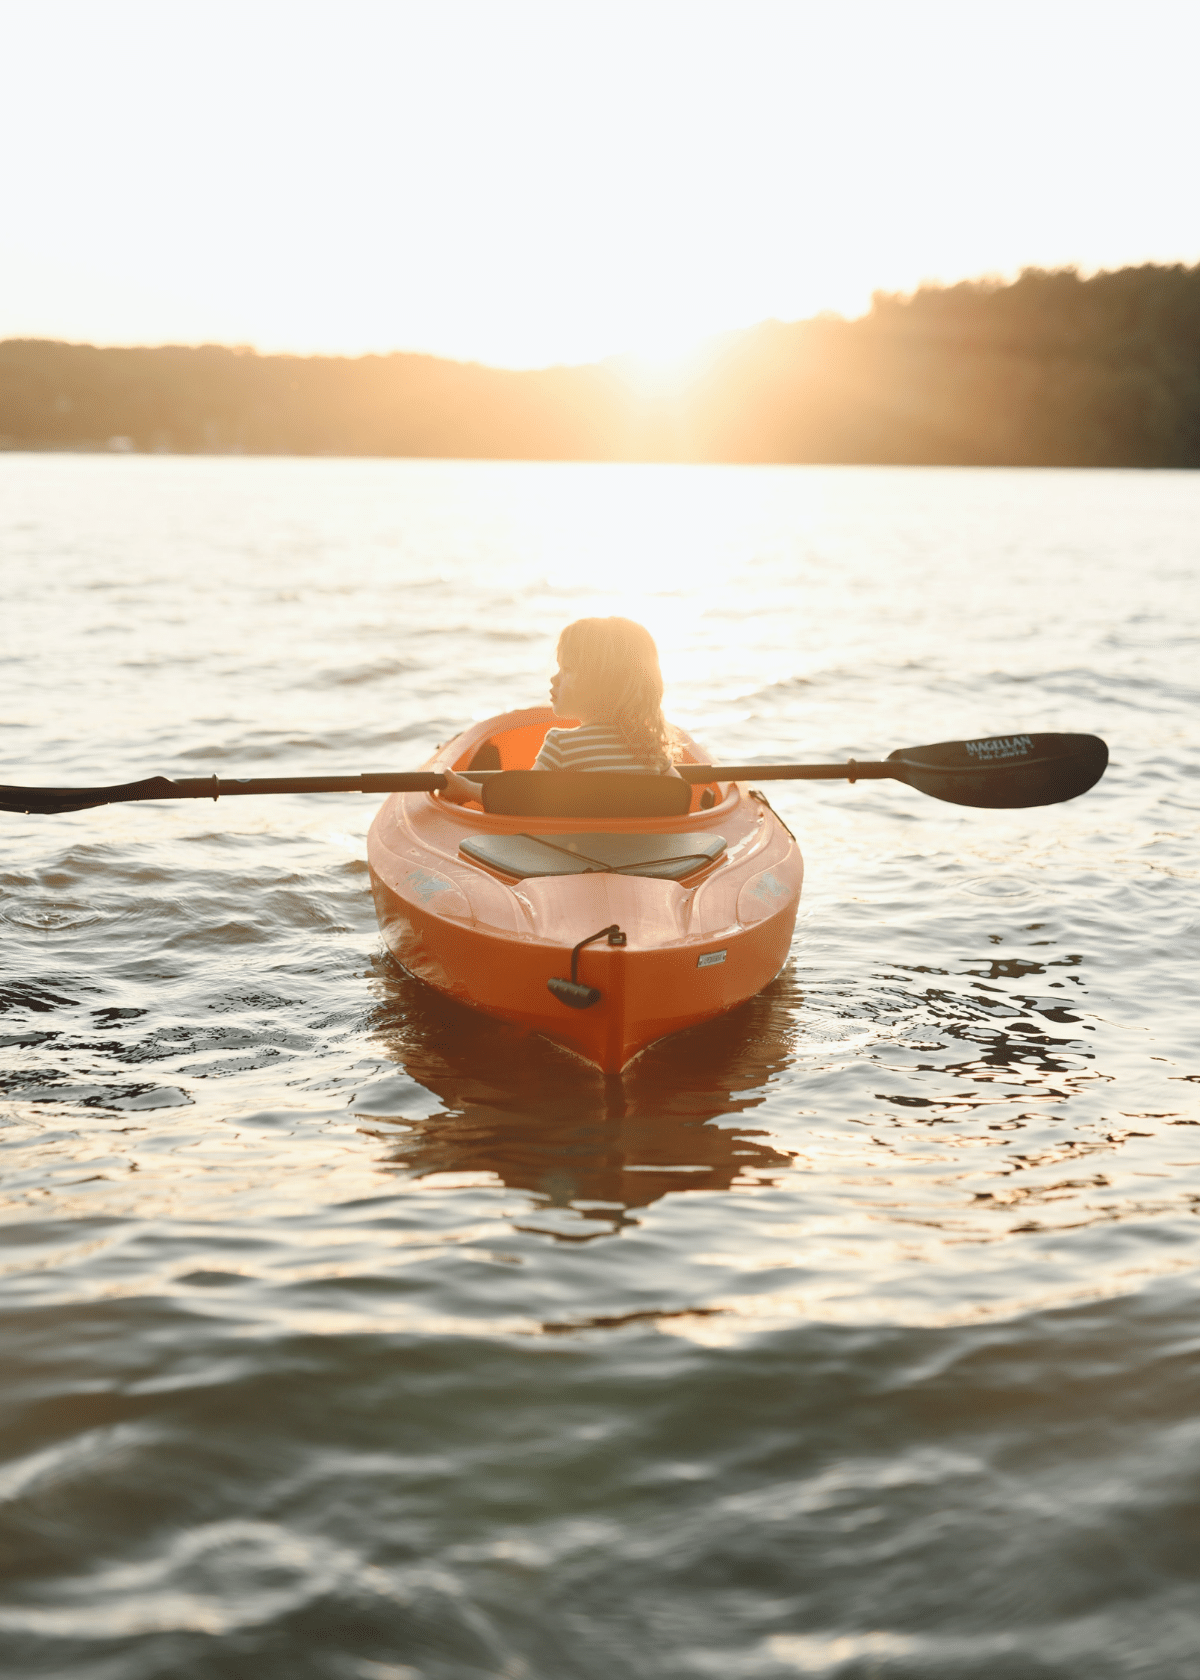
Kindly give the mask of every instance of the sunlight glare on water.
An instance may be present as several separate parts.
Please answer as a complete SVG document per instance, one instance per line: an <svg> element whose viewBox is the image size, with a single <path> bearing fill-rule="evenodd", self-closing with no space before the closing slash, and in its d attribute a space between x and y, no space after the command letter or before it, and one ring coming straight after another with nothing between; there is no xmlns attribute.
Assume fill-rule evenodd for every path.
<svg viewBox="0 0 1200 1680"><path fill-rule="evenodd" d="M145 775L272 775L414 768L470 719L544 700L559 629L584 614L627 612L659 638L672 716L724 762L878 757L921 742L1062 728L1106 737L1111 770L1083 800L1028 812L965 811L889 783L770 785L806 854L807 878L790 963L766 991L728 1017L654 1046L616 1080L440 998L395 968L376 929L364 856L373 801L356 796L113 806L49 819L6 815L0 873L4 1372L0 1648L5 1672L95 1680L236 1674L362 1680L863 1676L1181 1676L1199 1648L1195 1407L1200 1121L1196 564L1200 479L1184 474L0 456L5 782L90 785Z"/></svg>

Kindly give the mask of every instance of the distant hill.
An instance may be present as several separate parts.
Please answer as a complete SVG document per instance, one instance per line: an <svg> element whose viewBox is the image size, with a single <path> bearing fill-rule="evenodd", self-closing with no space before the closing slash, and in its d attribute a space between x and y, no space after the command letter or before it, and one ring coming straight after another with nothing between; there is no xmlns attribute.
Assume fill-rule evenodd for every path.
<svg viewBox="0 0 1200 1680"><path fill-rule="evenodd" d="M668 395L641 394L616 363L513 372L414 354L327 357L268 356L220 347L105 348L30 340L0 342L0 448L129 448L148 451L597 460L1200 467L1200 267L1146 265L1082 278L1073 270L1026 270L1015 283L977 281L877 297L864 317L766 324L721 339L702 370Z"/></svg>

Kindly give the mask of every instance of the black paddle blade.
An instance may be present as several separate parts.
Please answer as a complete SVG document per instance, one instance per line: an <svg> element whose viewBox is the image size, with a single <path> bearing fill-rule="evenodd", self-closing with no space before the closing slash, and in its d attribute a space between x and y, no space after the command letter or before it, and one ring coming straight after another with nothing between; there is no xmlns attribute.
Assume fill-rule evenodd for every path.
<svg viewBox="0 0 1200 1680"><path fill-rule="evenodd" d="M19 813L56 815L116 803L171 797L173 785L168 778L156 777L126 784L88 789L52 788L31 788L0 785L0 810Z"/></svg>
<svg viewBox="0 0 1200 1680"><path fill-rule="evenodd" d="M1090 734L1048 733L996 737L902 749L888 755L894 777L930 796L960 805L993 809L1034 807L1067 801L1088 791L1102 777L1109 761L1106 742Z"/></svg>

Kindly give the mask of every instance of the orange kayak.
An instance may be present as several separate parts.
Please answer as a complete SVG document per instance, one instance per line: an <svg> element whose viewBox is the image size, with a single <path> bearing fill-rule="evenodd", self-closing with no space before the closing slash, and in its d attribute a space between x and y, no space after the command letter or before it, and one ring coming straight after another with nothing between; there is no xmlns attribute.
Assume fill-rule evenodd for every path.
<svg viewBox="0 0 1200 1680"><path fill-rule="evenodd" d="M617 1073L649 1043L723 1013L761 990L780 970L788 955L804 873L800 847L763 799L736 782L692 787L689 808L672 815L577 816L513 814L450 803L435 793L391 794L377 814L368 837L368 861L379 924L390 952L413 976L476 1009L552 1039L607 1073ZM555 718L547 706L495 716L470 727L431 757L425 769L528 770ZM522 780L546 792L545 772L531 778L507 777L518 806ZM635 778L639 783L668 781L680 801L689 801L675 778ZM684 761L711 762L684 738ZM572 785L594 784L595 772L568 777Z"/></svg>

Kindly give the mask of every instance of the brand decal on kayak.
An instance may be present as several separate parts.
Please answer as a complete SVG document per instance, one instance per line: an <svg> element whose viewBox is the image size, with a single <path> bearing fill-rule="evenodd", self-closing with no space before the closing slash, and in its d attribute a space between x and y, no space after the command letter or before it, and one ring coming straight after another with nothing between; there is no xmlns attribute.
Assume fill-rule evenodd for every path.
<svg viewBox="0 0 1200 1680"><path fill-rule="evenodd" d="M1027 735L992 738L965 742L966 751L969 755L983 761L992 761L1027 755L1033 748L1033 739Z"/></svg>
<svg viewBox="0 0 1200 1680"><path fill-rule="evenodd" d="M717 965L726 961L727 950L723 949L698 956L696 967L701 968Z"/></svg>
<svg viewBox="0 0 1200 1680"><path fill-rule="evenodd" d="M452 889L451 883L425 870L414 870L406 878L406 884L422 903L428 903L433 896Z"/></svg>

